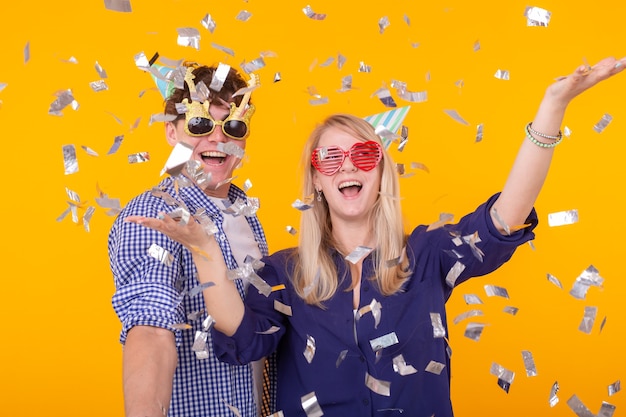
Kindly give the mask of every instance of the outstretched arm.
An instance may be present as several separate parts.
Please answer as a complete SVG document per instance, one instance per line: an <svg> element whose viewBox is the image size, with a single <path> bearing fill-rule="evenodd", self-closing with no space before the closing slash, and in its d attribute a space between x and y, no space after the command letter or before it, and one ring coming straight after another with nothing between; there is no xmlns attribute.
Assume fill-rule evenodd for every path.
<svg viewBox="0 0 626 417"><path fill-rule="evenodd" d="M624 70L626 66L626 57L619 60L612 58L605 58L592 67L582 66L569 76L560 79L548 87L531 126L530 135L535 139L526 138L522 144L501 194L493 206L492 215L494 223L502 233L506 233L504 224L509 227L519 226L525 221L533 206L547 175L554 150L554 146L542 146L538 143L550 145L556 141L545 137L554 137L558 136L567 106L576 96L604 80ZM543 136L533 132L540 132Z"/></svg>
<svg viewBox="0 0 626 417"><path fill-rule="evenodd" d="M203 294L207 311L215 320L214 328L231 337L240 325L244 314L244 305L234 283L227 276L227 268L219 246L214 237L208 235L203 227L192 218L187 225L181 224L169 216L165 215L160 218L152 218L140 216L128 216L125 221L133 222L156 230L179 242L191 251L194 263L198 272L198 281L202 284L211 282L215 285L204 288Z"/></svg>

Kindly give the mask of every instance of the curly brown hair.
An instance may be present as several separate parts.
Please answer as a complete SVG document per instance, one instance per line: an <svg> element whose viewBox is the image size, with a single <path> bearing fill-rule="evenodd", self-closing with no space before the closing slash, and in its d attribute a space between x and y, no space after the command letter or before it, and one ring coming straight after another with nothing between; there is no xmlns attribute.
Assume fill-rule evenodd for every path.
<svg viewBox="0 0 626 417"><path fill-rule="evenodd" d="M233 102L238 106L242 99L242 95L232 96L238 90L247 86L247 82L239 72L231 67L220 91L211 90L211 100L222 100L228 102ZM185 116L179 114L176 109L176 104L181 102L186 98L191 100L189 88L185 82L183 88L175 88L170 95L164 102L164 114L177 115L179 119ZM186 62L182 66L189 67L195 67L193 73L195 77L194 81L197 84L203 81L207 87L209 87L214 74L217 69L216 65L211 66L201 65Z"/></svg>

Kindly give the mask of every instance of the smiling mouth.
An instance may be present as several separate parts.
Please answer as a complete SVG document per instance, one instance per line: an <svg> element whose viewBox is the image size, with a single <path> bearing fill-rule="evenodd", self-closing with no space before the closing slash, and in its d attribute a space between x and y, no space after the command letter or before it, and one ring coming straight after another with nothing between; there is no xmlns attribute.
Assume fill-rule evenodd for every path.
<svg viewBox="0 0 626 417"><path fill-rule="evenodd" d="M339 184L339 191L344 195L349 197L354 196L355 196L359 193L362 188L362 184L360 182L356 181L347 181Z"/></svg>
<svg viewBox="0 0 626 417"><path fill-rule="evenodd" d="M227 156L225 153L217 151L209 151L205 152L202 152L200 156L204 163L208 165L219 165L223 164Z"/></svg>

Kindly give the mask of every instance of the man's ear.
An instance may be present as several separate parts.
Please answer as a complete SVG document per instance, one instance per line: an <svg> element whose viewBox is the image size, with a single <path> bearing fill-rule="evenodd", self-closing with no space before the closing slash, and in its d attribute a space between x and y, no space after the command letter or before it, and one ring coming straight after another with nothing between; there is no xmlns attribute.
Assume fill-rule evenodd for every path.
<svg viewBox="0 0 626 417"><path fill-rule="evenodd" d="M175 146L178 142L177 131L175 122L165 122L165 132L167 141L171 146Z"/></svg>

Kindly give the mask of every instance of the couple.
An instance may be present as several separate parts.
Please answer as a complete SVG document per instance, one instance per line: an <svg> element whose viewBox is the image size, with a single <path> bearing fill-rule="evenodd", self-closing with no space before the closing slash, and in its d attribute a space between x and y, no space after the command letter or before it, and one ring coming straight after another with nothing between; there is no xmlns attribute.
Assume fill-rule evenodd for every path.
<svg viewBox="0 0 626 417"><path fill-rule="evenodd" d="M216 186L229 179L239 159L223 150L228 142L244 148L253 106L233 93L246 86L242 78L232 85L226 82L201 105L192 93L200 80L209 86L215 79L215 68L200 67L189 70L193 75L167 99L166 113L176 117L165 125L169 144L184 143L193 149L192 161L211 177L208 184L177 187L171 177L162 182L158 192L149 192L130 202L113 225L109 244L117 291L112 301L123 324L125 405L127 415L229 415L255 416L256 410L249 364L277 352L277 392L271 413L283 411L284 416L452 416L445 304L455 286L472 277L488 274L509 260L518 246L533 239L538 217L532 208L546 177L553 152L562 139L561 124L569 102L584 91L623 70L626 59L606 58L592 67L583 66L548 86L533 121L525 125L525 136L504 188L458 222L431 231L420 225L406 235L401 213L398 174L373 127L359 117L342 114L328 116L311 134L303 150L303 195L316 194L312 209L302 211L299 246L267 256L267 246L256 216L224 215L222 199L246 198L233 184ZM203 329L207 335L207 359L197 359L190 348ZM171 255L169 264L147 254L153 243ZM189 315L196 313L192 330L175 330L176 324L190 322ZM183 103L187 111L179 114L175 103ZM177 208L178 216L167 215ZM467 239L478 234L480 241Z"/></svg>

